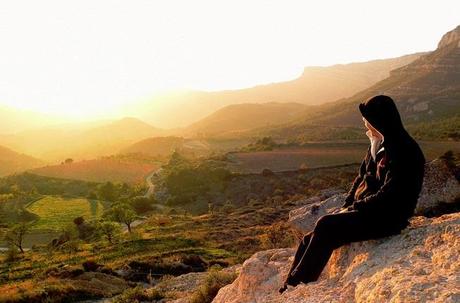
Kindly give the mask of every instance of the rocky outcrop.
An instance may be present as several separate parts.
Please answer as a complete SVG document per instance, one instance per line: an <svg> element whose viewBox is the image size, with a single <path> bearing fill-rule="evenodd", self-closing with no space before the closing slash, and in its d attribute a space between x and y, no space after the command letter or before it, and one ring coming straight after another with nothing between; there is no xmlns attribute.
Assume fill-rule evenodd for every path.
<svg viewBox="0 0 460 303"><path fill-rule="evenodd" d="M460 195L460 184L444 159L436 159L425 164L425 175L422 190L420 194L415 212L416 215L420 215L436 207L441 203L453 203ZM346 194L335 194L324 200L317 197L309 198L303 201L305 205L297 209L292 210L289 215L289 223L294 229L301 233L305 233L312 230L316 221L323 215L328 213L332 213L343 205Z"/></svg>
<svg viewBox="0 0 460 303"><path fill-rule="evenodd" d="M241 303L278 302L282 303L309 302L460 302L460 212L431 219L423 217L412 217L410 226L397 235L377 240L353 243L335 250L326 268L317 282L306 284L301 284L294 288L290 287L281 296L278 292L293 259L294 248L268 250L257 253L243 263L239 277L231 284L221 289L213 302L218 303Z"/></svg>
<svg viewBox="0 0 460 303"><path fill-rule="evenodd" d="M171 303L190 303L190 298L196 290L206 283L206 279L210 272L194 272L163 280L152 288L160 292L169 298L178 298L176 299L166 300L166 302ZM232 266L222 269L222 272L234 274L235 273L239 273L241 266L240 264Z"/></svg>
<svg viewBox="0 0 460 303"><path fill-rule="evenodd" d="M438 48L441 48L451 44L452 43L456 42L460 42L460 24L459 26L443 35L443 36L438 44Z"/></svg>

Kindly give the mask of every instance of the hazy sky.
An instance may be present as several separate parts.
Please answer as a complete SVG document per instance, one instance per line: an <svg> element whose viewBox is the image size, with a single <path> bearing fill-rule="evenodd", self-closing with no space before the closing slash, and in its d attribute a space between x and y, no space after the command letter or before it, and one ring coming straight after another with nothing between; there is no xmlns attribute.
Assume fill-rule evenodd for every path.
<svg viewBox="0 0 460 303"><path fill-rule="evenodd" d="M234 1L170 1L96 1L16 1L2 1L0 9L0 103L44 112L91 118L116 114L119 106L151 95L160 90L179 88L213 90L246 87L262 83L280 81L297 77L305 66L344 63L391 57L434 49L442 34L460 24L460 1L286 1Z"/></svg>

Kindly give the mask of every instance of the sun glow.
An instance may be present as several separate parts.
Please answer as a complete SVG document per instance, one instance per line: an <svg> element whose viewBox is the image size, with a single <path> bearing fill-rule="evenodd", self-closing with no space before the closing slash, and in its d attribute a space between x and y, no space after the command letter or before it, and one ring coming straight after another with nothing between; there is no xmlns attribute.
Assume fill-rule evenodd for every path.
<svg viewBox="0 0 460 303"><path fill-rule="evenodd" d="M0 32L2 39L0 50L0 103L20 108L78 118L122 116L121 108L126 108L130 103L161 91L182 88L209 90L231 89L290 79L299 76L306 65L327 65L391 57L434 49L440 36L458 24L459 1L386 1L379 6L367 1L211 1L9 1L0 7Z"/></svg>

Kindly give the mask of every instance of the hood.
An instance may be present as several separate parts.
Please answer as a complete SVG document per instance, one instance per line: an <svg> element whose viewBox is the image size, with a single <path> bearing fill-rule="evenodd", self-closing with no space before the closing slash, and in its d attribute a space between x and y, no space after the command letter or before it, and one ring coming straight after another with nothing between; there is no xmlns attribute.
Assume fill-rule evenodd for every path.
<svg viewBox="0 0 460 303"><path fill-rule="evenodd" d="M395 103L390 97L383 95L377 95L359 104L359 109L363 117L376 129L382 134L385 139L384 141L391 141L408 133L403 126L401 118Z"/></svg>

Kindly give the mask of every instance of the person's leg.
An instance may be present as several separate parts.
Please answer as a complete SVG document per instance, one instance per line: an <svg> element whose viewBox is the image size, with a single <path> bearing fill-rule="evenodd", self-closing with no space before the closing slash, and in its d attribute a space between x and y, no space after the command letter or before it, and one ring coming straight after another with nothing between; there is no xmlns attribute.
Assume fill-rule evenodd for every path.
<svg viewBox="0 0 460 303"><path fill-rule="evenodd" d="M382 224L355 211L326 215L320 218L317 222L311 236L310 242L296 267L292 272L293 280L297 280L306 283L316 281L319 277L323 269L326 265L334 249L351 242L361 241L378 237L384 236L386 233Z"/></svg>
<svg viewBox="0 0 460 303"><path fill-rule="evenodd" d="M288 285L292 285L293 286L297 285L299 282L292 279L291 273L295 268L304 254L306 249L309 244L312 234L312 232L308 232L310 233L305 234L299 244L295 254L294 259L288 272L285 282L283 286L284 288Z"/></svg>

